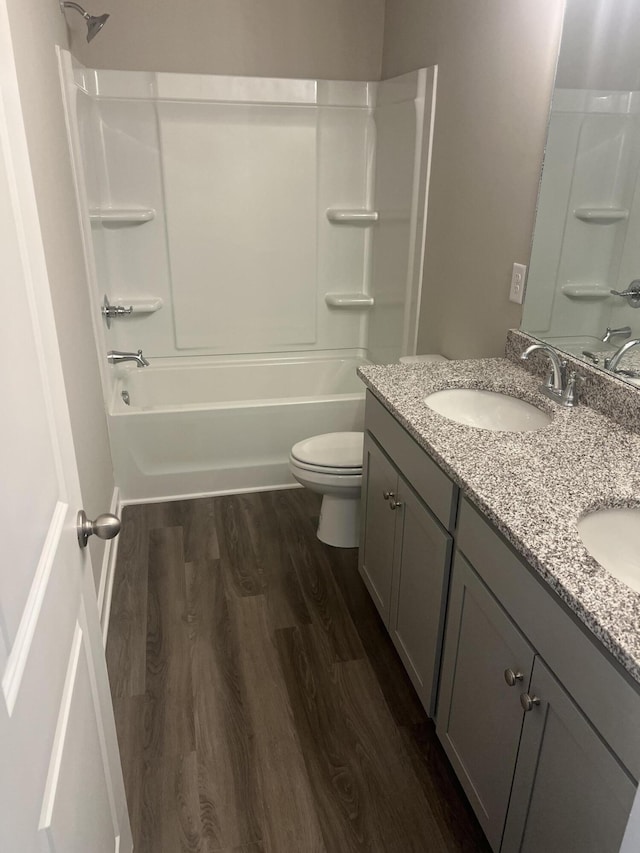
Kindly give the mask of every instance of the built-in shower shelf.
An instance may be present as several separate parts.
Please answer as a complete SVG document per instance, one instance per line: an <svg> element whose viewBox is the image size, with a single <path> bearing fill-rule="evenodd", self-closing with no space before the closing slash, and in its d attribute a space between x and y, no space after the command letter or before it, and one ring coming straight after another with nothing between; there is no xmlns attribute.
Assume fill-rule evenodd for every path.
<svg viewBox="0 0 640 853"><path fill-rule="evenodd" d="M596 207L582 207L575 209L574 214L579 220L593 224L611 224L628 219L629 213L628 209L605 207L600 208Z"/></svg>
<svg viewBox="0 0 640 853"><path fill-rule="evenodd" d="M343 293L327 293L325 296L325 301L328 306L336 308L371 308L374 304L374 298L366 294L353 292L345 292Z"/></svg>
<svg viewBox="0 0 640 853"><path fill-rule="evenodd" d="M95 223L109 223L125 225L135 225L144 223L153 220L155 216L155 210L148 208L94 208L89 211L90 222Z"/></svg>
<svg viewBox="0 0 640 853"><path fill-rule="evenodd" d="M331 222L337 224L356 224L367 225L372 224L378 221L378 211L367 209L353 209L331 208L326 211L327 219Z"/></svg>
<svg viewBox="0 0 640 853"><path fill-rule="evenodd" d="M610 289L598 284L593 284L589 283L583 284L578 284L573 283L563 285L561 288L562 293L570 299L581 300L602 300L607 299L610 295Z"/></svg>

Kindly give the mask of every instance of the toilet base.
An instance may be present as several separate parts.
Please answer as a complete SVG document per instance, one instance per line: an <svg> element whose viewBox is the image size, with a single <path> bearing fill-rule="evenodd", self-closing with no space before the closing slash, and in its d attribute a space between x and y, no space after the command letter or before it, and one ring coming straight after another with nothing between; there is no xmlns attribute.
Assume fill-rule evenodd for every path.
<svg viewBox="0 0 640 853"><path fill-rule="evenodd" d="M317 536L323 543L340 548L353 548L359 546L360 526L360 498L348 498L325 494L322 501Z"/></svg>

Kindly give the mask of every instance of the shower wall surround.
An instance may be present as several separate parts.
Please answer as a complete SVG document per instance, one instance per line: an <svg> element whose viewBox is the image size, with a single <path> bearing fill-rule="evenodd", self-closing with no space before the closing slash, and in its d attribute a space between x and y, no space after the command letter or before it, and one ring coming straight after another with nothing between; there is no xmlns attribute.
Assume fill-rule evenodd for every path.
<svg viewBox="0 0 640 853"><path fill-rule="evenodd" d="M206 76L202 75L88 70L78 65L68 53L60 52L61 72L82 224L97 343L100 354L116 479L125 502L291 485L287 462L291 445L315 432L362 429L364 391L354 372L363 361L387 362L416 349L437 69L423 69L382 83ZM113 368L105 363L107 350L137 351L140 347L150 362L140 385L133 366ZM122 312L107 324L101 314L103 297Z"/></svg>
<svg viewBox="0 0 640 853"><path fill-rule="evenodd" d="M424 70L380 83L224 77L182 74L84 70L67 54L62 68L72 80L70 106L78 126L81 165L92 222L92 239L99 299L104 291L112 304L134 307L133 316L116 319L107 335L109 349L141 349L151 358L191 355L229 355L371 348L376 360L392 360L415 347L420 268L418 248L422 247L435 70ZM327 211L377 210L378 221L330 220ZM326 294L366 295L374 303L336 307Z"/></svg>

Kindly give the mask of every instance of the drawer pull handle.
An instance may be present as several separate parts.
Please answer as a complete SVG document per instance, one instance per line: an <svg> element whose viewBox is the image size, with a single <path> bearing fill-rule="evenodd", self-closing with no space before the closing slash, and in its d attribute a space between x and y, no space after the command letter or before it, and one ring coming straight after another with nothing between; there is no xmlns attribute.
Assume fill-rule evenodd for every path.
<svg viewBox="0 0 640 853"><path fill-rule="evenodd" d="M391 510L395 510L402 507L402 502L398 500L397 501L395 497L391 497L390 502L390 508Z"/></svg>
<svg viewBox="0 0 640 853"><path fill-rule="evenodd" d="M520 697L520 701L523 709L526 712L531 711L535 705L540 705L540 699L535 696L531 696L527 693L523 693Z"/></svg>
<svg viewBox="0 0 640 853"><path fill-rule="evenodd" d="M504 678L508 686L512 687L516 685L517 682L523 680L523 673L519 672L515 672L510 668L504 669Z"/></svg>

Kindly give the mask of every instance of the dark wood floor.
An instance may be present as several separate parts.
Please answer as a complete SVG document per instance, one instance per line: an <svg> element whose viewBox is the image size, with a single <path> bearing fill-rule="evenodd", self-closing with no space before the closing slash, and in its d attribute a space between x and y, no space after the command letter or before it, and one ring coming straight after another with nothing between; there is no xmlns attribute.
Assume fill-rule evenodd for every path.
<svg viewBox="0 0 640 853"><path fill-rule="evenodd" d="M487 845L358 575L356 550L333 549L316 540L315 531L319 502L308 490L283 491L129 507L124 512L112 605L107 656L136 853L214 853L304 853L489 851Z"/></svg>

